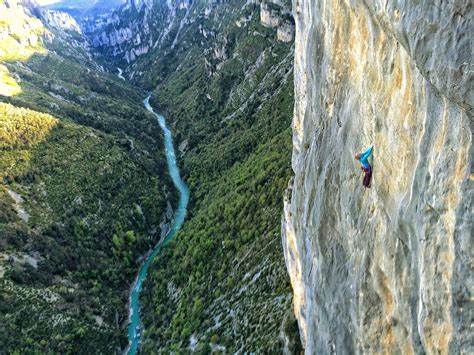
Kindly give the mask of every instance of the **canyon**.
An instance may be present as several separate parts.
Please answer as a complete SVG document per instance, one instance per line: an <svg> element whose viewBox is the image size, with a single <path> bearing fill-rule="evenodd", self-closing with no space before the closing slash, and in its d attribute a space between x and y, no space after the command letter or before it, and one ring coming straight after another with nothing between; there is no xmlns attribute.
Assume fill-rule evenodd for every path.
<svg viewBox="0 0 474 355"><path fill-rule="evenodd" d="M140 0L62 1L42 7L31 1L0 0L0 349L10 352L109 353L252 353L321 354L467 354L473 352L472 202L474 174L472 140L473 125L472 6L468 0L420 2L405 0L296 0L232 1L198 0ZM361 167L354 155L373 145L371 188L363 188Z"/></svg>

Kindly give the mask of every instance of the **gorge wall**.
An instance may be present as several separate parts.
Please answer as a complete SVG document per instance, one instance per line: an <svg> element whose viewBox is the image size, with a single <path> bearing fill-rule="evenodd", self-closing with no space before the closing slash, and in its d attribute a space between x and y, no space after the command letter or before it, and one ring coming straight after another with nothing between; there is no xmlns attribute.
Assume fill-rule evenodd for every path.
<svg viewBox="0 0 474 355"><path fill-rule="evenodd" d="M295 0L294 8L296 26L295 49L295 107L293 123L293 150L292 167L295 173L285 200L282 230L286 261L294 292L294 307L306 353L456 353L472 353L473 338L471 328L473 282L471 268L472 201L474 176L472 172L472 112L473 102L470 39L472 8L468 1L435 1L428 3L409 1L385 1ZM354 160L354 154L374 144L372 189L364 189L358 162Z"/></svg>

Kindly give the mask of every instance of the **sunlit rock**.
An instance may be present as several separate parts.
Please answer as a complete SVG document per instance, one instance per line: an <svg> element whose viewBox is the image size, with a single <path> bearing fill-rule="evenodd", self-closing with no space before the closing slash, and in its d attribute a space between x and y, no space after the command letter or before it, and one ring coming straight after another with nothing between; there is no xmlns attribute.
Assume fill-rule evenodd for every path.
<svg viewBox="0 0 474 355"><path fill-rule="evenodd" d="M472 352L473 333L469 323L472 316L472 248L470 244L472 232L472 120L473 94L469 26L472 11L468 1L428 2L297 0L294 4L296 26L295 49L295 106L293 124L293 168L295 175L285 203L283 226L283 241L287 265L293 285L295 310L307 354L350 353L426 353L455 354ZM372 189L364 189L359 165L353 154L374 144Z"/></svg>

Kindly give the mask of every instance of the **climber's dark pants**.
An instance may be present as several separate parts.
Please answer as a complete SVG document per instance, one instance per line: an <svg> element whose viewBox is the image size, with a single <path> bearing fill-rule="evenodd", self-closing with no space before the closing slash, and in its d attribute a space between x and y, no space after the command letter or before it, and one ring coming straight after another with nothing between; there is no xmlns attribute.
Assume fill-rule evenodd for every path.
<svg viewBox="0 0 474 355"><path fill-rule="evenodd" d="M367 168L363 167L362 170L364 171L365 175L363 181L363 186L367 188L371 187L370 186L370 184L372 173L372 167L370 166Z"/></svg>

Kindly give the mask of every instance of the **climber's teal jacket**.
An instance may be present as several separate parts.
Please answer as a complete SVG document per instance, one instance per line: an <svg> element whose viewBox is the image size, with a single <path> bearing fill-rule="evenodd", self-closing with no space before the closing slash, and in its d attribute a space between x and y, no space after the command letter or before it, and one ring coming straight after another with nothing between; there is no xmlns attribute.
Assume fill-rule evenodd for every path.
<svg viewBox="0 0 474 355"><path fill-rule="evenodd" d="M366 152L361 153L360 160L359 158L360 162L364 168L369 168L370 166L369 162L368 161L369 156L371 155L373 150L373 146L369 148L365 151Z"/></svg>

